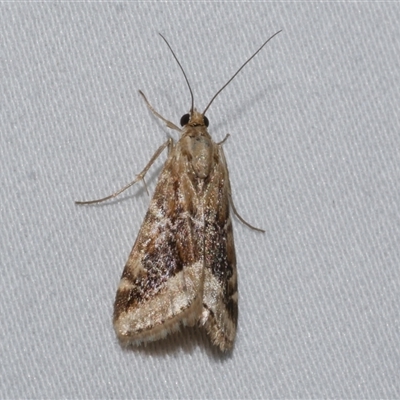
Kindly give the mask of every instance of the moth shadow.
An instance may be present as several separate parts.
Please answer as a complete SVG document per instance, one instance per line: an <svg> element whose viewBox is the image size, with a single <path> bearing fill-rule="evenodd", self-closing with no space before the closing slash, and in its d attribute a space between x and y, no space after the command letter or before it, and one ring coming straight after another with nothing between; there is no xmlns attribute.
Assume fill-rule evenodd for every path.
<svg viewBox="0 0 400 400"><path fill-rule="evenodd" d="M200 329L195 327L182 327L179 331L169 334L166 338L153 342L145 343L139 346L133 346L125 347L123 350L127 352L138 352L154 356L163 357L167 355L182 353L191 354L199 347L203 348L205 353L211 358L218 362L229 360L232 356L232 351L223 352L211 343L204 329Z"/></svg>
<svg viewBox="0 0 400 400"><path fill-rule="evenodd" d="M251 94L246 97L243 102L233 107L227 109L227 115L229 115L229 119L232 126L235 126L237 122L249 115L249 110L251 110L254 104L266 99L271 88L275 90L281 87L282 85L272 84L268 87L264 87L257 91L251 92ZM214 125L214 130L218 130L223 129L226 125L226 120L222 119ZM262 121L264 117L258 119Z"/></svg>

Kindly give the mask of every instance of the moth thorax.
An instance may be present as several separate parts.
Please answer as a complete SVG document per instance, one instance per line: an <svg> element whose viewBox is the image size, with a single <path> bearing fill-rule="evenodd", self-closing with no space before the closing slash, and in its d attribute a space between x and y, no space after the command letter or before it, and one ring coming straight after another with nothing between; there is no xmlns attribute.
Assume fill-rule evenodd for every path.
<svg viewBox="0 0 400 400"><path fill-rule="evenodd" d="M204 125L200 126L195 126L187 125L184 129L185 133L182 139L182 145L186 150L185 152L188 156L188 160L192 167L196 177L200 179L204 179L208 177L213 167L215 143L213 142Z"/></svg>

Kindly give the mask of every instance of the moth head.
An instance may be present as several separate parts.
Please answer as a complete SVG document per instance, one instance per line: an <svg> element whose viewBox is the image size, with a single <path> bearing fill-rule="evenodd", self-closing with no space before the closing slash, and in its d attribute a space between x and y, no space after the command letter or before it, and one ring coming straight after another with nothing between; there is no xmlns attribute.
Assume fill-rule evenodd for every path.
<svg viewBox="0 0 400 400"><path fill-rule="evenodd" d="M194 126L204 126L208 127L209 125L209 121L207 117L203 114L199 113L196 109L190 111L190 113L188 113L182 116L180 120L180 125L183 127L187 125Z"/></svg>

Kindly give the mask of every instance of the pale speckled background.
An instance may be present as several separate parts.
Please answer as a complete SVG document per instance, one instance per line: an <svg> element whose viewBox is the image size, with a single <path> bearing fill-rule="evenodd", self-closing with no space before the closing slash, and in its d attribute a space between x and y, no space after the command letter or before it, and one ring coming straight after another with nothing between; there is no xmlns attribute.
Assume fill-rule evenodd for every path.
<svg viewBox="0 0 400 400"><path fill-rule="evenodd" d="M400 6L389 2L327 3L188 3L174 3L25 3L0 5L1 47L0 169L0 241L1 263L0 292L0 398L400 398L400 271L400 159ZM150 201L141 184L117 200L100 206L76 207L73 201L107 195L131 180L170 133L148 111L136 90L143 89L154 106L166 117L176 122L189 108L189 95L178 67L157 32L166 35L190 77L198 107L202 109L213 94L267 37L280 29L284 29L215 102L208 113L211 134L217 142L229 132L231 136L225 145L236 206L247 220L267 230L262 235L234 220L240 291L240 321L235 350L222 357L203 333L191 328L144 349L123 352L116 341L111 322L114 294L125 262ZM148 184L152 190L165 155L149 173Z"/></svg>

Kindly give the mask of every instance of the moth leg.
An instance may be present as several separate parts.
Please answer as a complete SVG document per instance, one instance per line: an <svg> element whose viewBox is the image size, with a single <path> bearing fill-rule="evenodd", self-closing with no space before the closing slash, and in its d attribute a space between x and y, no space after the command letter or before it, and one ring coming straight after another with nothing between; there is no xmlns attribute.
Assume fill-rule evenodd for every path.
<svg viewBox="0 0 400 400"><path fill-rule="evenodd" d="M148 101L146 97L142 91L140 89L139 92L143 98L147 106L154 115L159 118L166 123L167 127L168 127L179 132L183 131L182 130L174 124L163 117L154 109Z"/></svg>
<svg viewBox="0 0 400 400"><path fill-rule="evenodd" d="M253 226L249 223L242 217L240 215L237 211L234 205L232 197L230 193L229 194L229 202L232 209L237 218L244 224L250 228L257 231L265 233L265 230L258 228L257 228Z"/></svg>
<svg viewBox="0 0 400 400"><path fill-rule="evenodd" d="M231 136L229 135L231 134L227 133L223 140L217 143L217 145L221 145Z"/></svg>
<svg viewBox="0 0 400 400"><path fill-rule="evenodd" d="M230 190L230 187L228 195L229 199L229 203L232 208L233 212L240 221L247 226L252 229L261 232L265 232L265 230L258 228L257 228L253 226L249 223L242 217L240 215L236 209L235 205L234 205ZM225 156L223 150L222 144L227 140L230 135L228 133L223 140L221 142L217 143L219 145L220 153L221 156L225 165L226 165L226 161Z"/></svg>
<svg viewBox="0 0 400 400"><path fill-rule="evenodd" d="M166 142L159 147L150 160L143 170L137 176L134 180L116 192L106 197L99 199L88 201L75 201L75 204L79 205L99 203L116 197L123 192L141 180L144 181L144 177L154 162L159 156L166 147L168 147L168 151L170 152L173 145L173 141L170 137ZM147 191L147 185L146 188Z"/></svg>

